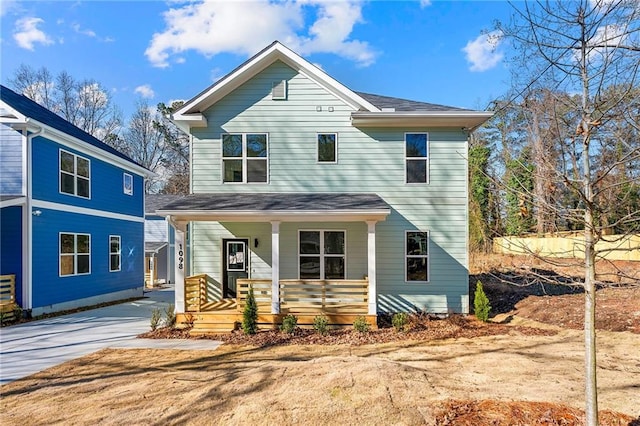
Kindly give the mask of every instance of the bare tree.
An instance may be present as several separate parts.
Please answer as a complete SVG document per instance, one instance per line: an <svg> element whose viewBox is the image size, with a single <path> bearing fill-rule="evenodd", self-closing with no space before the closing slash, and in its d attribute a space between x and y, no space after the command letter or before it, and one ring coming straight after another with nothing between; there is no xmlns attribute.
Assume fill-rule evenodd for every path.
<svg viewBox="0 0 640 426"><path fill-rule="evenodd" d="M629 167L633 168L640 158L639 138L617 139L623 130L618 128L623 121L628 128L637 130L638 72L640 65L640 5L637 0L577 0L515 3L514 18L508 25L498 25L504 36L512 41L517 53L514 64L518 70L520 95L541 88L547 89L554 101L544 101L544 113L549 115L546 136L537 140L542 155L535 155L539 161L552 154L557 163L537 176L547 184L571 194L577 201L575 208L555 204L544 198L535 201L546 210L550 209L572 221L580 220L584 233L585 347L585 366L586 416L588 425L597 425L596 337L595 328L596 297L596 259L605 254L596 250L596 242L606 238L605 229L611 225L602 220L615 204L630 196L639 183L638 173L628 173ZM640 220L640 212L633 211L615 220L636 223ZM540 129L546 128L539 122L532 122L534 137L541 137ZM603 155L611 152L610 145L612 138L616 142L614 155ZM629 188L616 194L613 188ZM553 147L559 150L554 156Z"/></svg>

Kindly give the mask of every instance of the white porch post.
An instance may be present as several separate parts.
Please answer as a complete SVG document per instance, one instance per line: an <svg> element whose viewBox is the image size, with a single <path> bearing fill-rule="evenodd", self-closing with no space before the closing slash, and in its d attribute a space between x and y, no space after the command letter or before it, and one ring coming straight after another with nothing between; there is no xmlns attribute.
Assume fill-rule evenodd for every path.
<svg viewBox="0 0 640 426"><path fill-rule="evenodd" d="M272 314L280 314L279 282L279 242L279 233L280 221L271 221L272 229L272 239L271 243L272 255L272 305L271 310Z"/></svg>
<svg viewBox="0 0 640 426"><path fill-rule="evenodd" d="M185 242L186 222L174 222L175 232L175 254L174 258L175 268L175 313L185 313L185 276L186 254L187 252Z"/></svg>
<svg viewBox="0 0 640 426"><path fill-rule="evenodd" d="M376 277L376 221L367 221L368 229L368 279L369 283L368 294L368 315L377 315L377 300Z"/></svg>

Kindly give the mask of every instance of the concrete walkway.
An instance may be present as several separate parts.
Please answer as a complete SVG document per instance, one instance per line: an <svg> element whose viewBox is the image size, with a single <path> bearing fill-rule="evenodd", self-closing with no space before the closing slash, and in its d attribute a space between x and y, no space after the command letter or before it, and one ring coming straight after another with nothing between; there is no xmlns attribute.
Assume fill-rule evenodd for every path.
<svg viewBox="0 0 640 426"><path fill-rule="evenodd" d="M152 348L213 350L219 346L220 342L209 340L182 340L136 339L136 335L150 330L151 311L155 308L160 308L164 317L164 308L174 301L173 287L145 292L145 298L135 301L27 323L0 328L0 384L4 384L104 348Z"/></svg>

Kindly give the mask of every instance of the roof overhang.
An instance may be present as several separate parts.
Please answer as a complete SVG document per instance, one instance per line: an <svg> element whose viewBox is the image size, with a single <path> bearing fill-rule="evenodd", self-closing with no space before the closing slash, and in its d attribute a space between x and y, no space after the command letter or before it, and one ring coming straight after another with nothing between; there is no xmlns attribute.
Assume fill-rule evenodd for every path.
<svg viewBox="0 0 640 426"><path fill-rule="evenodd" d="M481 125L487 120L493 116L493 112L477 111L439 111L411 112L359 112L351 113L351 118L352 124L356 127L420 127L443 128L462 128L469 131L472 131Z"/></svg>
<svg viewBox="0 0 640 426"><path fill-rule="evenodd" d="M158 210L156 214L167 217L172 222L208 221L225 222L338 222L384 221L390 213L390 209L382 209L378 210L360 210L356 211L342 210L324 211L326 210L288 211L281 210L253 211L227 210L223 211L211 210L183 211L171 210Z"/></svg>
<svg viewBox="0 0 640 426"><path fill-rule="evenodd" d="M145 243L145 254L158 254L162 249L168 245L168 243L164 242L156 245L152 243L153 247L147 247L146 245L150 243L147 243L149 242Z"/></svg>

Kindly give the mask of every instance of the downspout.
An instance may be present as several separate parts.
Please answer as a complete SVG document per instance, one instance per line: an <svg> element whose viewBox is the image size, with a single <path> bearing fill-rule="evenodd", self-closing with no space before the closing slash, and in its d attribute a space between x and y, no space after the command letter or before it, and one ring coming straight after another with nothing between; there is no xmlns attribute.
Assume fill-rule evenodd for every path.
<svg viewBox="0 0 640 426"><path fill-rule="evenodd" d="M26 189L26 194L25 206L23 212L23 221L22 238L26 243L26 247L22 254L23 258L22 267L22 299L23 309L30 311L33 307L32 295L33 273L33 225L32 202L32 174L33 170L32 159L32 142L35 137L43 135L45 131L43 127L34 125L29 117L26 120L27 125L24 131L26 134L26 141L25 158L22 163L27 172L23 175L26 180L26 185L23 184ZM39 130L30 134L28 130L30 124L36 126Z"/></svg>

